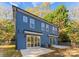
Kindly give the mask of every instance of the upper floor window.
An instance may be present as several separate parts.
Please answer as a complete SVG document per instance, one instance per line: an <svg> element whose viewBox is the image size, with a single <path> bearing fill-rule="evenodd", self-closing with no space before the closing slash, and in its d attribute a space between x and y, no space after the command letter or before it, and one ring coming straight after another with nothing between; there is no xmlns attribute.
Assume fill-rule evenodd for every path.
<svg viewBox="0 0 79 59"><path fill-rule="evenodd" d="M55 31L57 31L57 28L55 26Z"/></svg>
<svg viewBox="0 0 79 59"><path fill-rule="evenodd" d="M45 23L41 23L41 30L44 31L45 31Z"/></svg>
<svg viewBox="0 0 79 59"><path fill-rule="evenodd" d="M23 22L27 23L28 21L28 20L27 16L23 16Z"/></svg>
<svg viewBox="0 0 79 59"><path fill-rule="evenodd" d="M46 29L47 33L49 30L49 26L50 25L46 24Z"/></svg>
<svg viewBox="0 0 79 59"><path fill-rule="evenodd" d="M35 28L35 20L31 18L30 19L30 28Z"/></svg>
<svg viewBox="0 0 79 59"><path fill-rule="evenodd" d="M52 31L54 31L54 27L52 27Z"/></svg>
<svg viewBox="0 0 79 59"><path fill-rule="evenodd" d="M52 29L52 31L57 31L57 28L53 26Z"/></svg>

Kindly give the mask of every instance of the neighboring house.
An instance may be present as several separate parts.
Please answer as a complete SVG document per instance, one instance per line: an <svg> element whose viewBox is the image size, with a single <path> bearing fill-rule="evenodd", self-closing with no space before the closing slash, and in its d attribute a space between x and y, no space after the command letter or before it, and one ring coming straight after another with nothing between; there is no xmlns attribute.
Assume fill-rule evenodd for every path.
<svg viewBox="0 0 79 59"><path fill-rule="evenodd" d="M15 17L13 17L15 21L15 26L16 24L15 28L16 26L16 48L19 49L26 49L30 47L43 47L52 46L54 44L58 44L58 30L57 26L51 24L47 22L43 19L26 11L23 10L15 6L13 6L13 16Z"/></svg>

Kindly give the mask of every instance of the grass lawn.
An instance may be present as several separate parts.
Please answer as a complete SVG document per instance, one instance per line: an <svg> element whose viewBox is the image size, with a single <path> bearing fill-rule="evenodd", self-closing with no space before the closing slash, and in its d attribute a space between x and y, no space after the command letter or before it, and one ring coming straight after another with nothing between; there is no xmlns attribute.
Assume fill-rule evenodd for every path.
<svg viewBox="0 0 79 59"><path fill-rule="evenodd" d="M54 48L50 48L55 50L56 51L46 54L38 56L41 57L79 57L79 48L73 48L75 49L71 48L65 49Z"/></svg>
<svg viewBox="0 0 79 59"><path fill-rule="evenodd" d="M41 57L79 57L79 48L69 48L65 49L53 48L49 48L55 50L53 52L42 55L38 56ZM15 47L16 46L8 46L8 48L0 48L0 57L22 57L21 52L16 50ZM5 47L4 45L3 47Z"/></svg>
<svg viewBox="0 0 79 59"><path fill-rule="evenodd" d="M17 51L15 48L15 46L2 46L4 47L0 46L3 48L0 48L0 57L21 57L22 56L20 52L21 51ZM7 47L9 48L6 48Z"/></svg>

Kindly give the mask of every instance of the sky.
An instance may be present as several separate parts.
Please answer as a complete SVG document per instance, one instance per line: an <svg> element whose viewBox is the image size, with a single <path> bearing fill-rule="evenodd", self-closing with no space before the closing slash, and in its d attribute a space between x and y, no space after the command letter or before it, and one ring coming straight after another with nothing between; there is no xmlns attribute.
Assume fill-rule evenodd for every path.
<svg viewBox="0 0 79 59"><path fill-rule="evenodd" d="M14 5L22 9L26 10L26 9L35 7L40 5L41 4L43 3L41 2L0 2L0 8L1 6L8 7L12 7L10 6ZM79 8L79 2L50 2L51 6L50 4L50 9L52 10L56 9L56 7L60 5L64 5L68 10L72 9L76 7ZM72 19L77 18L79 19L79 15L78 17L79 13L78 15L79 12L77 14L77 16L76 16L73 18L72 12L70 16ZM78 8L77 12L79 10Z"/></svg>
<svg viewBox="0 0 79 59"><path fill-rule="evenodd" d="M34 7L38 6L43 2L0 2L0 6L4 6L8 7L12 5L14 5L23 9L31 8ZM66 6L68 8L72 7L76 7L79 6L79 2L51 2L51 6L50 7L51 9L55 9L58 5L62 5L62 4Z"/></svg>

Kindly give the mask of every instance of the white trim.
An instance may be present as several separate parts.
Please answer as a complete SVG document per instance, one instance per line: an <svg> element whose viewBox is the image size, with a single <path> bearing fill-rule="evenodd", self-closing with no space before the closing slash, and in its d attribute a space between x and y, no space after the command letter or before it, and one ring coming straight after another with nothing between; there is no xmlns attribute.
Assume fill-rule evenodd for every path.
<svg viewBox="0 0 79 59"><path fill-rule="evenodd" d="M50 36L55 36L53 35L47 35Z"/></svg>
<svg viewBox="0 0 79 59"><path fill-rule="evenodd" d="M43 35L44 34L34 32L26 31L24 31L24 33L29 34L39 35Z"/></svg>
<svg viewBox="0 0 79 59"><path fill-rule="evenodd" d="M53 35L47 35L50 36L57 37L59 36Z"/></svg>
<svg viewBox="0 0 79 59"><path fill-rule="evenodd" d="M55 36L53 37L59 37L57 36L53 35Z"/></svg>

